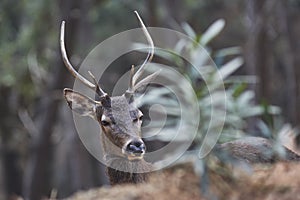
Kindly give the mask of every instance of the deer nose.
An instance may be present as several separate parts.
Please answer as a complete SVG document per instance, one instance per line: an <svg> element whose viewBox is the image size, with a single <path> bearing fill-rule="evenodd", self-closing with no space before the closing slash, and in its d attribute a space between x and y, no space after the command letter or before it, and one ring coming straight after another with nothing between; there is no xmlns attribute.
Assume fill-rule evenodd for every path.
<svg viewBox="0 0 300 200"><path fill-rule="evenodd" d="M145 145L142 141L138 140L134 141L132 141L127 145L126 150L128 152L136 154L141 154L145 153Z"/></svg>

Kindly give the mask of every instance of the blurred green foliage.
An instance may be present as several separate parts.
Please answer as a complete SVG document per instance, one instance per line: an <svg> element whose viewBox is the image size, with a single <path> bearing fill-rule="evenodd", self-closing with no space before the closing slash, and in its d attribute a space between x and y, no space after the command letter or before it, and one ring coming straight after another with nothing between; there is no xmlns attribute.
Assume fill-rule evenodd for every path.
<svg viewBox="0 0 300 200"><path fill-rule="evenodd" d="M47 70L49 67L49 60L53 60L54 52L57 45L57 35L56 30L52 25L54 20L53 16L57 15L57 7L50 1L11 1L0 1L0 7L6 12L0 12L0 18L1 26L6 28L1 28L0 47L0 82L2 86L7 87L14 88L14 91L26 99L28 104L38 94L36 88L32 79L33 74L30 72L29 65L31 65L30 60L35 59L36 69L41 70ZM43 88L42 83L39 87Z"/></svg>
<svg viewBox="0 0 300 200"><path fill-rule="evenodd" d="M198 132L194 141L200 145L205 135L218 132L222 127L222 133L219 142L224 142L239 138L248 135L248 120L255 117L279 115L281 111L278 107L267 105L256 105L254 102L255 93L246 86L256 80L254 76L241 76L233 75L243 64L241 48L237 47L224 48L215 50L209 47L209 43L223 30L225 23L224 19L219 19L210 26L202 34L198 34L185 22L182 27L185 32L195 43L191 43L184 40L179 41L175 48L169 50L169 53L157 49L156 56L160 57L175 65L173 66L183 74L193 87L195 93L197 97L200 113L200 118ZM166 110L168 117L162 134L157 135L151 139L167 141L171 141L175 139L187 139L184 137L178 137L174 138L175 130L181 120L188 125L192 119L182 119L182 113L178 110L182 109L178 103L176 95L172 94L172 91L159 88L151 88L152 91L145 95L142 100L145 104L150 105L156 103L162 104ZM156 119L160 121L155 122L156 118L151 118L152 124L161 125L161 119ZM151 67L153 71L157 70L163 66L153 64ZM185 84L176 79L176 87L183 87ZM187 63L180 55L184 55L191 62ZM165 79L173 75L162 73L161 76L165 76ZM204 54L202 48L204 48L209 55ZM210 56L214 62L207 62ZM198 64L198 66L191 65L192 62ZM226 117L221 113L226 112ZM185 92L188 88L182 88ZM201 74L195 69L196 67L201 73ZM225 122L222 118L225 117ZM187 128L186 132L190 131Z"/></svg>

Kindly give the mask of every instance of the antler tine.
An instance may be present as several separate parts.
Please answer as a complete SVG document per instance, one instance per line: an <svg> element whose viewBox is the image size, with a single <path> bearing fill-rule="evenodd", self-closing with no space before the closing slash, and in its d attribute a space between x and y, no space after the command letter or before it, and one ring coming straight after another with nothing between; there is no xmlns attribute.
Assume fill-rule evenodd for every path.
<svg viewBox="0 0 300 200"><path fill-rule="evenodd" d="M127 91L128 92L132 93L133 91L134 86L133 81L134 73L135 69L134 71L134 65L132 65L130 73L129 87Z"/></svg>
<svg viewBox="0 0 300 200"><path fill-rule="evenodd" d="M93 80L94 84L96 85L96 89L95 90L97 94L101 97L103 97L107 96L107 93L104 92L99 85L96 80L94 74L93 76L92 72L88 71L89 74Z"/></svg>
<svg viewBox="0 0 300 200"><path fill-rule="evenodd" d="M154 44L152 39L149 33L142 20L137 11L134 11L141 25L143 31L150 46L150 48L147 56L145 60L141 66L135 74L134 74L132 78L131 76L132 82L133 87L136 83L136 82L143 72L144 70L145 65L152 60L154 53Z"/></svg>
<svg viewBox="0 0 300 200"><path fill-rule="evenodd" d="M101 96L105 96L107 95L99 86L95 80L94 76L92 75L91 75L94 81L94 84L89 81L79 74L74 68L70 62L67 55L65 45L64 39L65 35L65 21L62 21L60 35L60 44L62 56L64 63L66 67L69 71L74 77L74 78L78 78L82 83L93 90L101 97Z"/></svg>

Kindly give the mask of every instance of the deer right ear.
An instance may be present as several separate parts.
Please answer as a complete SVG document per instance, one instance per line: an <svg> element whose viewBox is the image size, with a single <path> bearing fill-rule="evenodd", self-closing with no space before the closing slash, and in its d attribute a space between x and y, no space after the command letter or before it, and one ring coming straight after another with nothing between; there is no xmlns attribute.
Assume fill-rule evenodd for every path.
<svg viewBox="0 0 300 200"><path fill-rule="evenodd" d="M93 100L88 97L81 94L72 90L72 89L65 88L64 91L64 96L70 108L76 113L82 116L88 116L94 119L96 118L96 107L99 103Z"/></svg>

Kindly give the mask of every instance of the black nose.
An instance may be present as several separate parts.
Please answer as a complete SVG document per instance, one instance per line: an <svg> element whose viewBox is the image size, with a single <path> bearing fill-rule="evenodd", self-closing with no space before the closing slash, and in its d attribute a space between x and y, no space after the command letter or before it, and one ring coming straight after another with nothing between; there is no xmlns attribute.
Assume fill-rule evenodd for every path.
<svg viewBox="0 0 300 200"><path fill-rule="evenodd" d="M145 153L145 145L142 141L136 140L138 141L132 141L127 145L126 150L128 152L136 154L141 154Z"/></svg>

